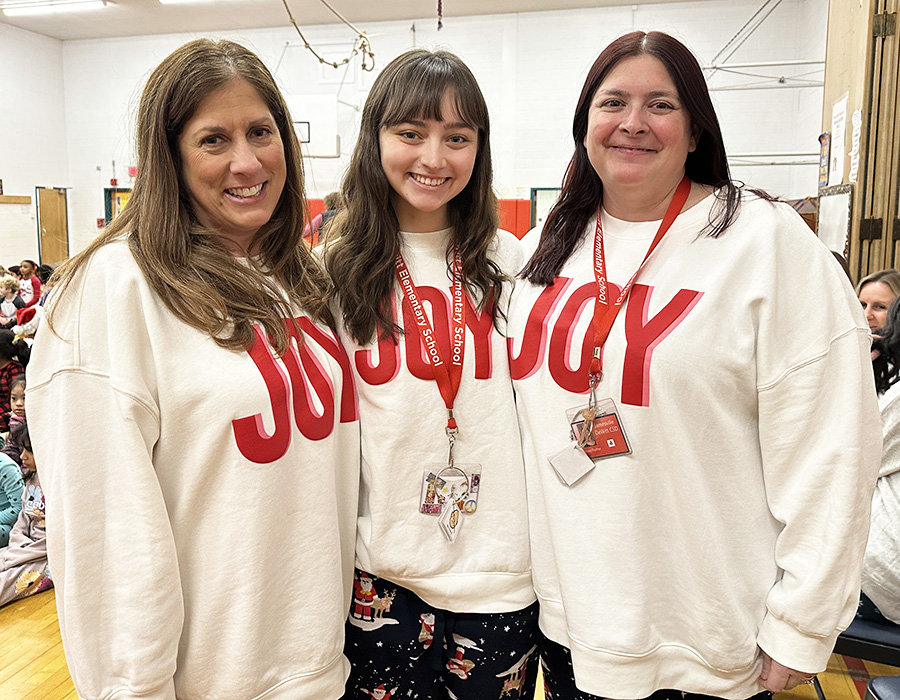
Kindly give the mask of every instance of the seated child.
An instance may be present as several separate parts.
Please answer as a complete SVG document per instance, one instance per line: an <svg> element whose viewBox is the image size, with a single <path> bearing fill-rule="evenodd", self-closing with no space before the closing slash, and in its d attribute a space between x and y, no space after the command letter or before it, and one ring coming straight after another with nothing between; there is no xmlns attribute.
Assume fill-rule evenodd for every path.
<svg viewBox="0 0 900 700"><path fill-rule="evenodd" d="M6 455L22 467L21 456L22 448L14 440L12 436L12 428L16 423L25 421L25 388L26 384L25 375L19 375L14 378L10 384L10 416L9 420L10 434L7 439L0 452Z"/></svg>
<svg viewBox="0 0 900 700"><path fill-rule="evenodd" d="M53 584L48 566L45 527L45 506L26 422L19 422L12 428L12 437L23 447L21 456L26 477L20 514L11 532L8 546L0 549L0 606L50 588Z"/></svg>
<svg viewBox="0 0 900 700"><path fill-rule="evenodd" d="M17 520L21 507L21 502L23 490L23 475L18 465L4 454L0 454L0 547L5 547L8 543L11 531Z"/></svg>
<svg viewBox="0 0 900 700"><path fill-rule="evenodd" d="M9 429L10 399L10 385L17 376L24 375L30 354L30 346L23 340L16 340L13 331L8 329L0 329L0 433L6 433Z"/></svg>
<svg viewBox="0 0 900 700"><path fill-rule="evenodd" d="M0 278L0 327L9 328L17 324L17 310L21 308L25 308L25 302L18 294L19 286L19 282L17 278L11 275L6 275Z"/></svg>

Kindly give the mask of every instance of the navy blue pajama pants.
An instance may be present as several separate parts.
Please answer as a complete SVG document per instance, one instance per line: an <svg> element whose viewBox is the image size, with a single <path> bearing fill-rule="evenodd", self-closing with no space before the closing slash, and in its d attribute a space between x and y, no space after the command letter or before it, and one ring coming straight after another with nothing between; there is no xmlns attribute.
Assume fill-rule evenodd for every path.
<svg viewBox="0 0 900 700"><path fill-rule="evenodd" d="M388 581L356 570L354 596L346 626L345 653L352 667L343 700L394 700L412 698L419 700L533 700L539 655L538 603L516 612L492 614L456 613L431 607L411 591Z"/></svg>

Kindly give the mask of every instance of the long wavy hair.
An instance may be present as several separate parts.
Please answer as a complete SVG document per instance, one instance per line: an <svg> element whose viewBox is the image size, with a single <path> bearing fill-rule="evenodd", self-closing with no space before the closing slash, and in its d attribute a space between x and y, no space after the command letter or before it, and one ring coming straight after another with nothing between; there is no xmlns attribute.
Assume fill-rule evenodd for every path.
<svg viewBox="0 0 900 700"><path fill-rule="evenodd" d="M98 238L57 270L55 298L63 296L66 287L100 247L125 234L132 254L150 285L173 314L192 327L209 334L220 346L239 352L254 342L253 322L261 325L280 354L289 346L284 319L294 319L293 305L300 306L321 322L331 322L327 306L328 279L302 242L303 223L308 217L304 192L302 159L287 106L270 72L256 55L238 43L197 38L174 51L151 73L140 99L136 131L138 171L129 203ZM218 233L199 224L182 178L177 138L203 99L234 81L245 81L254 87L276 122L283 145L286 164L286 183L271 219L256 233L252 248L258 252L244 263L229 252ZM47 315L52 321L54 304Z"/></svg>
<svg viewBox="0 0 900 700"><path fill-rule="evenodd" d="M653 56L662 62L674 83L683 106L689 117L692 132L696 139L696 148L686 156L685 173L691 181L717 188L718 202L710 216L710 223L701 233L714 237L720 236L735 220L740 206L741 189L731 178L721 130L700 65L689 49L666 33L636 31L617 38L602 51L590 69L576 106L572 132L575 149L564 177L560 197L547 216L537 249L520 275L536 284L550 284L583 237L588 221L595 216L603 201L603 184L590 162L584 142L587 133L590 108L595 93L610 71L623 59L644 55ZM751 190L754 194L768 200L774 199L760 190Z"/></svg>
<svg viewBox="0 0 900 700"><path fill-rule="evenodd" d="M401 331L390 302L395 280L394 261L400 249L399 221L390 203L391 187L382 167L379 138L382 129L416 119L442 120L441 104L445 94L450 94L461 119L478 133L478 147L473 171L467 186L448 204L448 214L453 233L446 252L448 259L454 247L459 251L465 283L480 309L490 302L492 315L496 317L502 284L507 279L487 255L498 226L498 202L493 190L489 116L486 103L474 76L460 58L450 52L414 49L390 61L375 81L364 106L358 139L341 189L346 207L334 218L325 250L325 262L341 304L344 322L350 334L361 344L369 343L377 333L397 339Z"/></svg>

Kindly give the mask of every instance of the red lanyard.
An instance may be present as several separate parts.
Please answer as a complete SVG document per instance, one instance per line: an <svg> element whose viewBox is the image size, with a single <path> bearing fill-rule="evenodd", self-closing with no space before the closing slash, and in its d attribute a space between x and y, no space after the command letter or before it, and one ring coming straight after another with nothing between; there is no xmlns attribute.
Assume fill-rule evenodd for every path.
<svg viewBox="0 0 900 700"><path fill-rule="evenodd" d="M447 434L455 434L457 426L453 413L453 405L461 383L463 361L465 346L465 305L462 266L458 251L454 251L452 270L451 349L450 363L448 367L430 322L425 312L410 273L400 252L395 259L395 271L406 301L414 317L418 331L423 342L440 392L448 412Z"/></svg>
<svg viewBox="0 0 900 700"><path fill-rule="evenodd" d="M677 188L656 234L647 252L638 268L624 287L615 302L610 306L608 298L608 287L605 263L601 217L601 211L597 215L594 246L594 270L597 287L597 294L594 307L593 325L594 335L593 354L590 369L591 388L593 388L602 376L602 357L601 350L608 337L612 325L620 309L627 297L642 267L680 213L690 192L691 182L685 175Z"/></svg>

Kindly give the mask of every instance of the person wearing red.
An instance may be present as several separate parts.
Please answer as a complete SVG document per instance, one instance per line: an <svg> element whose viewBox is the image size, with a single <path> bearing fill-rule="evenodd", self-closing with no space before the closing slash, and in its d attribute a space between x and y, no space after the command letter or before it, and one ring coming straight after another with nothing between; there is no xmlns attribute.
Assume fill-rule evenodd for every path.
<svg viewBox="0 0 900 700"><path fill-rule="evenodd" d="M378 596L373 586L372 576L364 572L359 572L354 581L354 609L353 616L359 619L371 621L373 619L372 610L372 602Z"/></svg>
<svg viewBox="0 0 900 700"><path fill-rule="evenodd" d="M19 288L19 294L25 303L26 307L34 306L40 299L41 290L42 284L36 273L37 267L37 262L25 259L20 263L19 272L20 277Z"/></svg>

